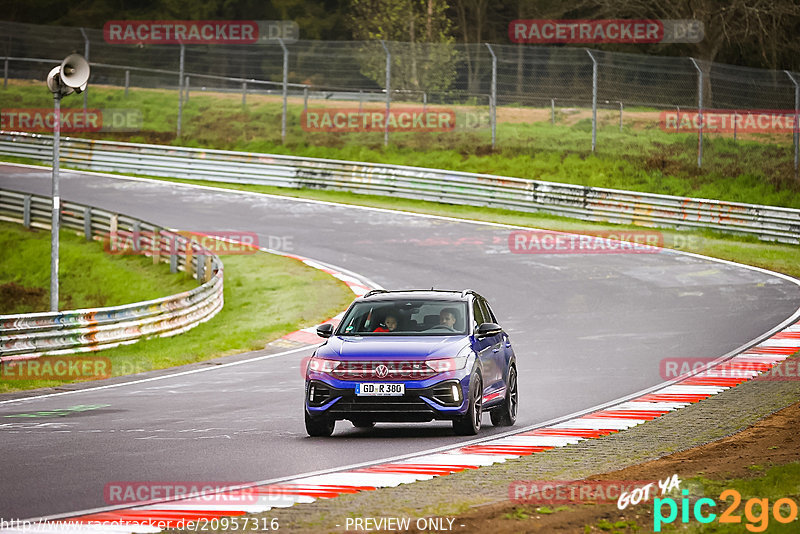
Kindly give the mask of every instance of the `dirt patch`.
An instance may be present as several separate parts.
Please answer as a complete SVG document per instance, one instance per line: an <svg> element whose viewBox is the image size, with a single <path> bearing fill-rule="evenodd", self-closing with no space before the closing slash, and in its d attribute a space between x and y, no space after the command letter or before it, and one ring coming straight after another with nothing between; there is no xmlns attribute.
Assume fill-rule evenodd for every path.
<svg viewBox="0 0 800 534"><path fill-rule="evenodd" d="M758 476L750 466L757 465L768 466L800 461L797 432L800 427L800 402L769 416L746 430L712 443L670 455L660 459L624 469L591 477L591 481L631 481L662 480L676 473L683 480L698 475L715 480ZM456 519L455 524L464 524L459 532L492 532L496 534L527 532L633 532L633 524L638 525L639 531L652 532L652 504L642 504L620 511L614 503L601 503L591 502L567 505L569 509L549 513L559 505L548 505L547 509L537 505L507 501L502 503L479 507Z"/></svg>
<svg viewBox="0 0 800 534"><path fill-rule="evenodd" d="M23 286L14 282L10 282L5 284L0 285L0 303L4 303L4 308L9 309L21 309L19 308L38 310L43 310L48 309L49 303L47 292L43 288ZM5 310L0 309L0 314Z"/></svg>

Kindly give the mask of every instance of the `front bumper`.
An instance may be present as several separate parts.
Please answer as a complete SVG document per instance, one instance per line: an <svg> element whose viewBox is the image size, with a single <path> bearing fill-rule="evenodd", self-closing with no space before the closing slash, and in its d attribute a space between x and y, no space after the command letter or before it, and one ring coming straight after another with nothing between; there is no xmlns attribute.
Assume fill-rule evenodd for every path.
<svg viewBox="0 0 800 534"><path fill-rule="evenodd" d="M306 381L305 403L307 412L313 416L327 416L335 419L366 420L378 422L422 422L434 420L452 420L463 416L468 408L468 400L465 395L468 390L468 376L460 380L453 378L445 379L428 386L405 382L405 395L393 397L355 396L355 383L339 381L335 385L319 378ZM459 393L458 400L454 400L452 385L456 385Z"/></svg>

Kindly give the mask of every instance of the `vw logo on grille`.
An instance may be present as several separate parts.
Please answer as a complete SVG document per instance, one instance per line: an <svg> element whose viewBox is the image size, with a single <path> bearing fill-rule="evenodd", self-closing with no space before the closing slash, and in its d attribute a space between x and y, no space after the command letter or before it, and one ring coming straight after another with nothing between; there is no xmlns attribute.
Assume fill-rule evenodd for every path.
<svg viewBox="0 0 800 534"><path fill-rule="evenodd" d="M381 364L375 367L375 375L379 378L385 378L388 374L389 371L387 366L383 364Z"/></svg>

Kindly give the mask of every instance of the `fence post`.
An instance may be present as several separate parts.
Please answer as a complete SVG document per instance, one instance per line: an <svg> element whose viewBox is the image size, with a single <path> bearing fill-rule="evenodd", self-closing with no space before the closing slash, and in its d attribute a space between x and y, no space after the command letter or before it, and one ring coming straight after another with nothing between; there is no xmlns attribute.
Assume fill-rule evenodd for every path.
<svg viewBox="0 0 800 534"><path fill-rule="evenodd" d="M491 134L492 138L492 149L495 149L496 139L496 90L497 68L497 60L496 55L489 43L485 43L492 57L492 76L491 85L490 108Z"/></svg>
<svg viewBox="0 0 800 534"><path fill-rule="evenodd" d="M126 69L125 72L124 93L124 95L127 99L128 95L130 80L130 71Z"/></svg>
<svg viewBox="0 0 800 534"><path fill-rule="evenodd" d="M699 169L702 165L703 149L703 73L696 60L690 57L690 58L698 73L698 154L697 163Z"/></svg>
<svg viewBox="0 0 800 534"><path fill-rule="evenodd" d="M179 76L179 103L177 125L177 137L180 138L181 136L182 119L183 103L183 89L184 67L185 51L185 47L181 42L180 47Z"/></svg>
<svg viewBox="0 0 800 534"><path fill-rule="evenodd" d="M23 199L23 225L26 229L30 229L31 223L31 195L25 195Z"/></svg>
<svg viewBox="0 0 800 534"><path fill-rule="evenodd" d="M555 98L551 98L551 124L555 126Z"/></svg>
<svg viewBox="0 0 800 534"><path fill-rule="evenodd" d="M88 206L84 208L83 216L85 240L90 242L92 239L92 208Z"/></svg>
<svg viewBox="0 0 800 534"><path fill-rule="evenodd" d="M623 102L619 101L619 130L621 134L623 130Z"/></svg>
<svg viewBox="0 0 800 534"><path fill-rule="evenodd" d="M6 55L4 62L4 78L3 87L6 88L8 83L8 79L9 61L8 55Z"/></svg>
<svg viewBox="0 0 800 534"><path fill-rule="evenodd" d="M678 132L680 127L680 106L676 106L677 111L676 126L676 132Z"/></svg>
<svg viewBox="0 0 800 534"><path fill-rule="evenodd" d="M196 271L196 279L201 282L203 281L205 270L205 255L200 253L196 255L197 266Z"/></svg>
<svg viewBox="0 0 800 534"><path fill-rule="evenodd" d="M282 108L281 133L282 143L285 143L286 132L287 112L288 72L288 50L284 43L283 39L279 38L278 39L283 51L283 68L282 91Z"/></svg>
<svg viewBox="0 0 800 534"><path fill-rule="evenodd" d="M597 104L598 82L598 64L594 56L590 50L586 49L587 54L589 55L592 61L593 65L592 92L592 153L594 153L596 148L597 115Z"/></svg>
<svg viewBox="0 0 800 534"><path fill-rule="evenodd" d="M359 89L359 114L361 114L363 109L363 90Z"/></svg>
<svg viewBox="0 0 800 534"><path fill-rule="evenodd" d="M189 76L185 76L184 81L184 86L185 102L188 103L189 101L190 82L190 78Z"/></svg>
<svg viewBox="0 0 800 534"><path fill-rule="evenodd" d="M384 147L388 146L389 130L389 120L391 97L391 55L387 46L384 40L380 41L386 53L386 79L385 83L386 97L386 108L384 120Z"/></svg>
<svg viewBox="0 0 800 534"><path fill-rule="evenodd" d="M242 107L245 107L246 105L247 81L246 83L246 80L242 82Z"/></svg>
<svg viewBox="0 0 800 534"><path fill-rule="evenodd" d="M84 57L88 63L90 59L89 55L90 53L90 42L88 37L83 27L79 28L84 40ZM88 105L88 85L83 91L83 110L85 115Z"/></svg>
<svg viewBox="0 0 800 534"><path fill-rule="evenodd" d="M307 84L303 89L304 99L304 113L307 113L308 109L308 94L309 92Z"/></svg>
<svg viewBox="0 0 800 534"><path fill-rule="evenodd" d="M784 71L795 86L795 104L794 127L793 137L794 147L794 166L796 178L800 177L798 166L800 155L799 151L800 131L800 126L797 121L800 120L800 86L794 76L787 70Z"/></svg>

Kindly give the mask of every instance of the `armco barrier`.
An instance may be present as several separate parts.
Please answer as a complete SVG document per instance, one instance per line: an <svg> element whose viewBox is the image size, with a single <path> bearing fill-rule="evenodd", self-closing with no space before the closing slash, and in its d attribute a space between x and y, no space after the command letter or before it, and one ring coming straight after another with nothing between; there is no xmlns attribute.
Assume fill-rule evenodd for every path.
<svg viewBox="0 0 800 534"><path fill-rule="evenodd" d="M386 195L461 204L544 212L587 220L661 227L702 228L757 236L761 239L796 244L800 243L800 210L768 206L606 189L517 178L394 165L365 163L276 155L66 138L61 139L61 161L68 166L98 171L132 173L144 175L297 188L304 187ZM52 160L52 137L37 134L0 132L0 155L22 157L44 162Z"/></svg>
<svg viewBox="0 0 800 534"><path fill-rule="evenodd" d="M134 342L143 337L176 335L210 319L223 308L223 265L218 257L187 238L135 219L79 204L64 202L61 206L62 226L80 231L89 240L116 234L137 243L141 250L155 261L168 261L173 272L180 270L191 272L203 284L191 290L162 298L120 306L68 311L10 315L0 315L0 362L34 358L41 356L93 351ZM0 189L0 220L19 222L28 227L50 228L51 199Z"/></svg>

